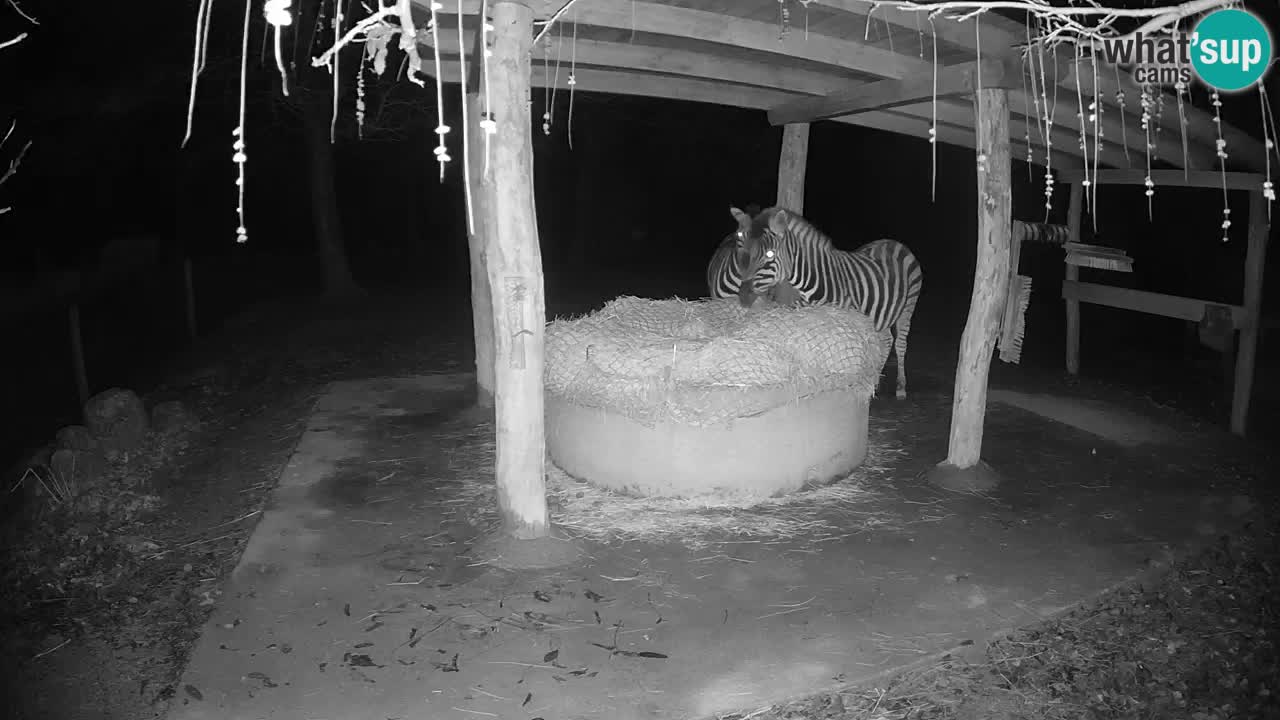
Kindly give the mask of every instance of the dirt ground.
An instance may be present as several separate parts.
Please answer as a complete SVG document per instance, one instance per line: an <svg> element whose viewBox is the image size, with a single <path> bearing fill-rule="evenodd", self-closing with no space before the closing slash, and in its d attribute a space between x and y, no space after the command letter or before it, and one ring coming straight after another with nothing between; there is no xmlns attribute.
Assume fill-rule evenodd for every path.
<svg viewBox="0 0 1280 720"><path fill-rule="evenodd" d="M197 633L213 607L298 439L317 393L331 380L469 370L469 318L418 298L384 297L349 306L284 303L262 308L189 352L184 369L147 400L182 399L196 407L205 425L151 481L163 509L136 531L148 549L118 562L112 581L73 585L60 592L16 583L21 562L8 567L5 634L4 675L14 718L159 718L173 699L189 699L194 689L177 686ZM1269 449L1246 446L1173 409L1110 385L998 365L993 380L1007 389L1102 399L1199 435L1199 440L1148 458L1127 471L1176 475L1181 481L1240 490L1239 523L1224 506L1223 523L1201 528L1198 550L1136 585L1118 588L1091 605L967 652L932 659L882 682L740 714L736 718L1059 717L1280 717L1273 678L1277 677L1275 571L1280 560L1274 526L1261 520L1276 514ZM950 390L949 353L934 351L913 336L912 398L899 407L878 399L872 413L894 423L900 436L911 438L922 470L945 446L945 396ZM1083 430L1048 433L1041 428L984 453L993 463L1027 472L1053 472L1063 454L1089 444ZM1024 411L993 403L988 422L1014 432L1025 420ZM64 527L25 529L28 541L44 536L69 555ZM1009 511L1034 517L1034 500ZM1100 439L1097 452L1110 453Z"/></svg>

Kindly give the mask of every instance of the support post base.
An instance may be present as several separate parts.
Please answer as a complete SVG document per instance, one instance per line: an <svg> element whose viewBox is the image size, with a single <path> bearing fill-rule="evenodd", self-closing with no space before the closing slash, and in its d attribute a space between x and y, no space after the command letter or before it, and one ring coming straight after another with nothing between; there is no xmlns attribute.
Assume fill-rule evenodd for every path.
<svg viewBox="0 0 1280 720"><path fill-rule="evenodd" d="M944 461L925 473L925 477L931 484L939 488L955 492L986 492L994 489L1001 483L1002 479L998 472L987 463L981 460L976 464L965 469Z"/></svg>
<svg viewBox="0 0 1280 720"><path fill-rule="evenodd" d="M556 528L552 528L551 534L547 537L532 539L518 539L499 528L474 546L474 556L489 566L512 571L542 569L566 566L578 560L583 551L577 542L568 538Z"/></svg>

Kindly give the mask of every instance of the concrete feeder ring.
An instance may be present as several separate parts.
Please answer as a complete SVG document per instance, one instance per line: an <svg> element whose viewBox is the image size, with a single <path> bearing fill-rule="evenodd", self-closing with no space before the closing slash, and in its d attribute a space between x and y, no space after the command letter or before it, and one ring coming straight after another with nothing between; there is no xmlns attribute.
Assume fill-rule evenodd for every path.
<svg viewBox="0 0 1280 720"><path fill-rule="evenodd" d="M857 312L833 307L742 309L736 300L695 302L619 298L594 315L551 323L546 334L546 440L550 459L570 476L631 495L681 497L706 495L765 498L842 477L862 462L866 455L869 402L889 347L885 333L876 333L869 319Z"/></svg>

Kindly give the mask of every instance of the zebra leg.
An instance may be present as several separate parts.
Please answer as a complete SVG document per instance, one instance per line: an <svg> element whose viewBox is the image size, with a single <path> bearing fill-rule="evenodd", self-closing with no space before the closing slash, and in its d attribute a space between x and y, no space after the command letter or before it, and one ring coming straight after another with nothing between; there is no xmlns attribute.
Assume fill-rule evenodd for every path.
<svg viewBox="0 0 1280 720"><path fill-rule="evenodd" d="M905 400L906 392L905 357L909 332L914 308L914 302L905 308L894 327L894 348L896 357L897 371L896 398Z"/></svg>

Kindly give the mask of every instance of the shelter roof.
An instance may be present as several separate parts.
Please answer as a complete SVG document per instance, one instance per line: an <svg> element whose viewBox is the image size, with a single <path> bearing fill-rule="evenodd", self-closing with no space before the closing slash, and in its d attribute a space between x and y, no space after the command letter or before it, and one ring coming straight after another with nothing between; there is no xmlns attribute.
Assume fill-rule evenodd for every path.
<svg viewBox="0 0 1280 720"><path fill-rule="evenodd" d="M788 0L784 5L775 0L578 0L533 49L533 85L565 89L572 64L576 90L687 100L769 111L772 123L822 118L927 139L936 113L932 94L919 101L839 115L841 97L887 97L897 85L932 85L935 72L957 79L980 59L988 70L995 64L1010 68L1010 81L1011 133L1014 157L1028 158L1028 139L1035 164L1045 164L1045 123L1033 95L1032 72L1021 57L1028 35L1024 22L991 12L965 22L882 6L866 0ZM1142 125L1141 88L1126 71L1099 60L1096 74L1091 59L1077 64L1070 48L1058 48L1046 61L1053 167L1078 169L1082 164L1080 113L1089 118L1095 97L1104 106L1099 121L1103 139L1095 154L1098 166L1145 169L1147 137ZM1152 166L1216 170L1218 133L1212 112L1184 103L1186 143L1185 162L1176 95L1167 90L1159 104L1162 116L1153 124ZM976 142L971 94L954 93L936 100L937 141L973 149ZM1265 153L1262 141L1222 122L1230 170L1261 171ZM455 2L446 1L439 12L442 79L456 83L461 73ZM464 41L471 52L481 0L462 0ZM528 0L537 21L546 21L564 4L564 0ZM1088 166L1095 166L1094 132L1089 127ZM426 0L414 0L418 11L427 15ZM427 60L423 70L433 75L435 66Z"/></svg>

